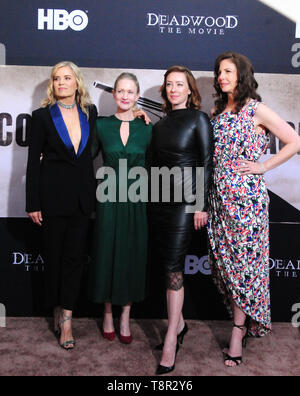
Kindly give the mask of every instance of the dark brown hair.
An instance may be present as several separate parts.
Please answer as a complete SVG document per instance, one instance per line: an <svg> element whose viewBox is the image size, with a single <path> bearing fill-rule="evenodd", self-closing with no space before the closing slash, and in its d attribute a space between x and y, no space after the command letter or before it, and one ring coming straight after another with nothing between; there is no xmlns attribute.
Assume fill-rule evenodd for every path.
<svg viewBox="0 0 300 396"><path fill-rule="evenodd" d="M214 87L216 91L215 97L217 98L215 102L215 111L213 115L216 116L222 113L226 106L228 100L227 93L223 93L218 82L218 79L220 64L223 60L227 59L231 61L236 66L238 75L238 83L234 95L234 100L236 104L235 111L233 112L238 113L246 103L249 98L256 99L261 102L261 96L255 91L258 87L258 83L254 77L254 72L253 67L249 59L245 56L235 52L231 51L229 52L225 52L218 56L215 62L214 71Z"/></svg>
<svg viewBox="0 0 300 396"><path fill-rule="evenodd" d="M191 93L188 98L186 106L190 109L201 109L201 97L196 84L196 81L191 71L187 67L181 66L171 66L167 71L164 76L164 82L160 89L161 95L164 100L164 104L162 106L163 111L168 114L172 110L172 106L167 97L166 89L166 85L167 77L173 72L177 72L184 73L187 79L189 87Z"/></svg>

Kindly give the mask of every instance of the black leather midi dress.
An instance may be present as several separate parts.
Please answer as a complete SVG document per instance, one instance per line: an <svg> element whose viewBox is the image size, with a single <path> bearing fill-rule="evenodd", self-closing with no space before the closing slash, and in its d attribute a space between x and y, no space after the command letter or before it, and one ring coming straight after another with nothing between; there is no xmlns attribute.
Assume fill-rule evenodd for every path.
<svg viewBox="0 0 300 396"><path fill-rule="evenodd" d="M207 114L195 109L183 109L172 111L154 126L150 151L151 179L151 195L149 209L149 218L152 249L155 249L157 259L162 267L167 280L167 288L177 290L182 287L185 258L191 243L194 227L194 210L207 211L208 199L208 194L212 173L213 143L213 130ZM197 183L197 171L202 167L203 183ZM199 193L203 196L201 207L195 198ZM157 172L158 168L163 175L158 179ZM168 179L168 172L173 175Z"/></svg>

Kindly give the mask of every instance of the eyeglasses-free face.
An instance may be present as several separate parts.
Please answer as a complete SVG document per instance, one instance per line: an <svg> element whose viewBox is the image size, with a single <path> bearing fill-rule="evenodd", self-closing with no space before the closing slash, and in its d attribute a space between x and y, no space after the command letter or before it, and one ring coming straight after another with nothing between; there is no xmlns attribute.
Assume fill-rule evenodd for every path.
<svg viewBox="0 0 300 396"><path fill-rule="evenodd" d="M75 98L76 91L78 87L75 75L71 68L67 66L58 69L53 77L53 86L55 97L59 100L70 98L74 102Z"/></svg>
<svg viewBox="0 0 300 396"><path fill-rule="evenodd" d="M227 59L224 60L220 62L218 77L218 82L222 91L225 93L229 94L233 94L237 86L238 82L238 73L236 65L234 63Z"/></svg>
<svg viewBox="0 0 300 396"><path fill-rule="evenodd" d="M139 97L137 90L136 84L132 80L128 79L121 79L118 83L116 89L113 93L114 99L116 103L119 110L126 111L133 109Z"/></svg>
<svg viewBox="0 0 300 396"><path fill-rule="evenodd" d="M168 75L166 82L166 92L168 100L171 104L173 110L186 108L187 105L188 97L191 93L187 79L185 73L179 72L173 72Z"/></svg>

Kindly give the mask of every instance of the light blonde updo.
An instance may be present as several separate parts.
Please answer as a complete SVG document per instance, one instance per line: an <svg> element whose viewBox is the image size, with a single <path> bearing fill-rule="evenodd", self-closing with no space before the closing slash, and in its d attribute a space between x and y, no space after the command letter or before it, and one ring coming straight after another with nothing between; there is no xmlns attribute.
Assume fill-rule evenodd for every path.
<svg viewBox="0 0 300 396"><path fill-rule="evenodd" d="M117 87L118 84L121 80L126 79L133 81L136 87L138 96L140 93L140 85L138 80L136 76L132 73L126 72L122 72L117 78L114 85L114 91L116 91ZM138 111L139 109L137 105L137 103L136 102L134 108L133 106L133 111Z"/></svg>

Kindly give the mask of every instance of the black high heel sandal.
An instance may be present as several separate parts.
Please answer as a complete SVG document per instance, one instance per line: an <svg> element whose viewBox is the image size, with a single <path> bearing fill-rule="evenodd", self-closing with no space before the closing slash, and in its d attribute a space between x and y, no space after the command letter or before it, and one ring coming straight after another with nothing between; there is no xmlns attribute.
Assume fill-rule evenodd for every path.
<svg viewBox="0 0 300 396"><path fill-rule="evenodd" d="M180 347L178 343L178 341L176 347L175 360L173 366L168 366L170 367L164 366L159 364L156 371L156 375L162 375L170 373L173 371L174 371L175 367L176 357Z"/></svg>
<svg viewBox="0 0 300 396"><path fill-rule="evenodd" d="M182 345L183 343L184 336L186 335L189 329L186 323L185 324L183 330L177 335L177 339L179 344ZM164 344L165 343L162 343L158 345L155 348L155 350L163 350Z"/></svg>
<svg viewBox="0 0 300 396"><path fill-rule="evenodd" d="M242 356L233 357L228 354L229 353L224 353L224 364L226 361L230 361L235 363L235 366L229 366L225 364L228 367L234 367L238 366L243 363ZM237 328L242 331L244 331L246 328L246 333L242 340L242 348L246 348L247 344L249 327L248 326L248 322L244 324L246 325L241 325L241 326L234 324L233 327Z"/></svg>
<svg viewBox="0 0 300 396"><path fill-rule="evenodd" d="M60 347L63 349L67 351L72 351L75 347L76 343L74 339L71 339L64 342L65 343L60 343L60 340L59 343ZM60 331L63 324L68 321L72 321L72 317L67 316L67 315L62 312L59 322Z"/></svg>

